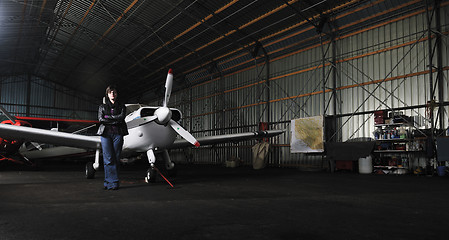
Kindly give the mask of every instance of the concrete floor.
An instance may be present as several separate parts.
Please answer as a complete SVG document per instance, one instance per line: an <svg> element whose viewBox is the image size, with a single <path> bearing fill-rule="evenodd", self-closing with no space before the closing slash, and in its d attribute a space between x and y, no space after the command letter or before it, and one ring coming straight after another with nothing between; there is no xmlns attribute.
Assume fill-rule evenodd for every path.
<svg viewBox="0 0 449 240"><path fill-rule="evenodd" d="M245 166L233 169L216 166L189 165L179 167L178 177L170 179L176 188L172 188L162 179L148 186L143 180L146 170L146 165L126 167L121 170L121 188L117 191L105 191L102 187L103 171L98 172L95 180L84 179L84 163L48 166L38 171L10 169L0 171L0 240L20 239L256 239L449 239L449 233L449 187L449 178L406 175L364 175L348 172L327 173L323 172L304 172L294 169L269 168L257 171Z"/></svg>

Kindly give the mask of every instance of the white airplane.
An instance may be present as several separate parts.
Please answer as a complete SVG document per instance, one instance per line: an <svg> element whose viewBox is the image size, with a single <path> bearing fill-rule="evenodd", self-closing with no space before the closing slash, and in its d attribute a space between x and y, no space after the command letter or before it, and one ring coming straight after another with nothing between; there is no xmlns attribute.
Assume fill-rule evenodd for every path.
<svg viewBox="0 0 449 240"><path fill-rule="evenodd" d="M163 106L155 107L138 104L126 104L128 114L125 119L130 134L124 137L123 154L136 153L146 153L150 165L145 178L146 182L153 182L157 175L155 166L156 158L155 152L162 152L163 159L165 160L165 167L169 170L173 170L175 164L171 161L168 153L168 149L185 147L193 145L196 146L239 141L255 138L264 138L276 136L284 132L284 130L272 130L221 135L201 137L196 139L177 122L182 119L182 114L178 109L172 108L168 108L168 104L173 84L173 76L171 68L167 76L165 87L165 98L163 102ZM91 149L95 149L95 163L90 162L86 164L86 178L93 178L100 165L100 161L101 141L99 136L87 136L34 128L4 124L0 124L0 137L10 139L32 141L57 145ZM176 139L178 134L184 139Z"/></svg>
<svg viewBox="0 0 449 240"><path fill-rule="evenodd" d="M0 161L10 161L14 163L34 166L33 160L40 159L64 158L83 157L92 156L96 152L88 149L63 146L57 146L46 144L39 144L35 142L24 141L15 139L5 139L0 137ZM31 117L15 117L0 105L0 111L4 114L7 119L0 122L0 125L3 124L30 127L33 125L28 120L42 122L48 121L63 122L69 122L75 124L81 123L82 124L98 122L98 121L63 119L37 118ZM87 132L87 130L96 126L96 124L94 124L71 133ZM51 131L59 131L59 128L52 128Z"/></svg>

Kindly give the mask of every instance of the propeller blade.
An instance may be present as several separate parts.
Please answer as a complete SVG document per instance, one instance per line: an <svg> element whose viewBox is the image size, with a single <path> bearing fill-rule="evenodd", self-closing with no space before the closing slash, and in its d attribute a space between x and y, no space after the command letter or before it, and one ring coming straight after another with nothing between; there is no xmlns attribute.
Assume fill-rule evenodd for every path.
<svg viewBox="0 0 449 240"><path fill-rule="evenodd" d="M127 124L127 128L129 129L143 125L151 122L157 119L157 116L153 115L153 116L137 118L130 121L125 124Z"/></svg>
<svg viewBox="0 0 449 240"><path fill-rule="evenodd" d="M14 124L16 123L15 120L18 120L13 116L5 109L1 106L0 107L0 111L3 112L4 115Z"/></svg>
<svg viewBox="0 0 449 240"><path fill-rule="evenodd" d="M176 122L174 120L170 120L169 123L170 126L180 135L186 140L197 147L201 146L200 145L200 144L192 135Z"/></svg>
<svg viewBox="0 0 449 240"><path fill-rule="evenodd" d="M173 82L173 78L172 69L169 69L167 76L165 87L166 91L165 92L165 97L163 105L165 107L169 106L168 105L168 104L170 97L172 89Z"/></svg>

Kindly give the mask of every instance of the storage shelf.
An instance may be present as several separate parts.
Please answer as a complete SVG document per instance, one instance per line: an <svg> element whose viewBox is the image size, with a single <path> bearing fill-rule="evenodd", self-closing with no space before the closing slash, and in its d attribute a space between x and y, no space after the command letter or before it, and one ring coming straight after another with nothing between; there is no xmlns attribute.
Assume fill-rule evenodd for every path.
<svg viewBox="0 0 449 240"><path fill-rule="evenodd" d="M390 139L375 139L375 141L382 142L409 142L414 140L415 139L407 138L394 138Z"/></svg>
<svg viewBox="0 0 449 240"><path fill-rule="evenodd" d="M374 153L411 153L422 152L425 150L374 150Z"/></svg>
<svg viewBox="0 0 449 240"><path fill-rule="evenodd" d="M373 153L377 164L373 164L373 167L377 172L382 171L386 174L404 174L409 172L413 167L414 158L421 156L426 151L422 150L424 147L422 140L417 139L414 135L415 124L412 117L405 116L400 112L403 122L393 122L394 120L401 121L395 117L386 118L387 114L387 110L385 110L376 116L375 117L374 127L375 131L373 133L376 142ZM381 122L378 118L382 118L389 123L375 124Z"/></svg>
<svg viewBox="0 0 449 240"><path fill-rule="evenodd" d="M408 169L404 167L392 166L372 166L375 168L380 168L395 169Z"/></svg>
<svg viewBox="0 0 449 240"><path fill-rule="evenodd" d="M406 126L413 127L413 124L408 122L403 122L405 123L397 123L381 124L376 124L373 126L377 127L381 127L396 126Z"/></svg>

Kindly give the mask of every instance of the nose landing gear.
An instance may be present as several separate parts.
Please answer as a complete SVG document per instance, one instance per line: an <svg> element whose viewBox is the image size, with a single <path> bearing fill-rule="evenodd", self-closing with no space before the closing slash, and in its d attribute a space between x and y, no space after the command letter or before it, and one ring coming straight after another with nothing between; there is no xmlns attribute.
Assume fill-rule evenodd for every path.
<svg viewBox="0 0 449 240"><path fill-rule="evenodd" d="M170 182L159 170L155 165L156 158L153 150L149 149L147 152L148 160L150 164L151 167L147 170L147 173L145 177L145 182L147 183L151 183L155 182L156 177L158 173L171 186L174 187ZM170 175L176 175L176 170L175 166L177 166L172 162L170 160L167 150L163 150L163 157L166 161L166 167L169 172Z"/></svg>

